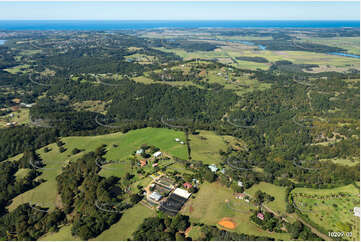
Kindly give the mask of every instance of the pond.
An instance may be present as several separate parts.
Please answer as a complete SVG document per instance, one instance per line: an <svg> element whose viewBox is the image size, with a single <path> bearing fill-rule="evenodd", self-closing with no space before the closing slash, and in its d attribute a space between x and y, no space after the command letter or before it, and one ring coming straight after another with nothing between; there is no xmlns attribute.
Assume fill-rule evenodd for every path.
<svg viewBox="0 0 361 242"><path fill-rule="evenodd" d="M247 41L237 41L237 42L248 45L254 45L252 46L256 45L255 43ZM262 45L257 45L259 49L262 50L266 50L266 46Z"/></svg>
<svg viewBox="0 0 361 242"><path fill-rule="evenodd" d="M360 56L356 55L343 53L335 52L331 52L327 54L336 55L348 57L356 58L360 59Z"/></svg>

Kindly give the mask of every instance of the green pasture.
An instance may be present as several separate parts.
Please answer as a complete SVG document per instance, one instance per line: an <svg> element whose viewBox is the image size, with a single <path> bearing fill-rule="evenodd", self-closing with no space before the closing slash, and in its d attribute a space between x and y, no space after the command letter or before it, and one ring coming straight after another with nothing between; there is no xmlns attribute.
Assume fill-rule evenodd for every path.
<svg viewBox="0 0 361 242"><path fill-rule="evenodd" d="M183 132L164 128L147 128L131 131L125 134L121 133L116 133L97 136L73 137L68 137L61 139L65 144L66 151L62 153L59 152L59 149L55 143L45 146L52 150L45 154L44 147L37 150L43 161L46 165L40 178L47 180L35 188L17 196L9 206L9 209L12 210L22 203L31 202L48 207L51 209L55 208L57 201L56 176L61 173L61 168L70 161L74 161L85 153L93 150L106 143L108 152L105 156L107 160L122 161L118 163L106 166L101 170L100 175L107 176L113 175L123 177L125 173L130 171L130 163L124 160L143 144L153 145L160 148L161 151L183 159L187 159L187 153L186 146L174 141L175 138L185 139ZM71 151L75 148L84 149L84 151L72 156ZM18 159L22 156L20 155L8 160ZM119 145L115 148L113 144Z"/></svg>
<svg viewBox="0 0 361 242"><path fill-rule="evenodd" d="M330 231L352 232L352 237L343 236L343 239L352 240L357 240L360 235L359 231L360 225L359 217L356 217L353 212L354 207L359 207L360 201L358 188L351 184L346 186L330 189L321 189L299 188L294 189L291 194L295 205L300 212L308 217L312 221L327 230Z"/></svg>
<svg viewBox="0 0 361 242"><path fill-rule="evenodd" d="M216 226L221 219L225 217L231 218L236 224L236 228L231 231L253 235L273 237L278 240L289 240L290 238L289 234L285 233L277 233L264 231L255 224L250 221L249 218L252 213L249 209L257 209L252 205L242 200L236 199L231 189L223 186L218 183L205 183L200 186L199 192L195 194L195 198L189 199L181 211L184 214L190 216L191 221Z"/></svg>

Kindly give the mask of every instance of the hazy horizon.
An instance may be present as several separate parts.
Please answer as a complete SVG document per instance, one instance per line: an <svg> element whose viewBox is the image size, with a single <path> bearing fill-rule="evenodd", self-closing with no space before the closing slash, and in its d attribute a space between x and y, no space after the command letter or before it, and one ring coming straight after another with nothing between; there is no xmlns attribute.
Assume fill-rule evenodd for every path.
<svg viewBox="0 0 361 242"><path fill-rule="evenodd" d="M360 2L310 2L306 1L302 2L276 2L272 1L264 2L257 1L253 2L202 1L188 2L167 1L157 2L146 1L120 2L78 2L61 2L57 1L51 2L19 2L13 1L11 2L0 2L0 20L119 20L129 21L134 20L152 21L163 20L169 21L190 20L195 20L199 21L206 20L236 21L247 20L273 20L280 21L301 20L299 21L315 20L320 21L324 20L341 21L360 21ZM212 15L212 19L208 18Z"/></svg>

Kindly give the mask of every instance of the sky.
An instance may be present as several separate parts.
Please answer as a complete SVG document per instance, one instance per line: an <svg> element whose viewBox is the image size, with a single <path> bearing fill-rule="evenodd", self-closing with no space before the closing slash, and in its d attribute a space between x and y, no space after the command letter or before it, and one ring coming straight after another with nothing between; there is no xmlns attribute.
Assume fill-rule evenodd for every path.
<svg viewBox="0 0 361 242"><path fill-rule="evenodd" d="M33 2L29 1L23 2L12 1L0 2L0 20L360 20L360 2L356 1L350 2L324 2L302 2L298 1L290 2L261 2L257 1L249 2L227 2L223 1L179 2L172 1L166 2L152 2L148 1L144 2L137 1L121 2L93 2L95 1L87 2L83 1L77 2Z"/></svg>

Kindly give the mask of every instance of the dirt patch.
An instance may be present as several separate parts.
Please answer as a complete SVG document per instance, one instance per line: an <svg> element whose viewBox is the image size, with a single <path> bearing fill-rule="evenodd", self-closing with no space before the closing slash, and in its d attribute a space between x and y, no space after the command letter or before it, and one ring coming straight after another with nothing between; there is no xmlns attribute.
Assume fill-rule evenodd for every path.
<svg viewBox="0 0 361 242"><path fill-rule="evenodd" d="M56 195L55 206L60 209L64 209L64 208L60 194L58 194Z"/></svg>
<svg viewBox="0 0 361 242"><path fill-rule="evenodd" d="M235 229L236 225L236 223L231 220L233 219L229 218L225 218L227 217L223 218L217 223L221 226L227 229Z"/></svg>
<svg viewBox="0 0 361 242"><path fill-rule="evenodd" d="M189 237L189 232L191 231L192 227L193 226L191 226L187 228L184 233L185 235L185 237Z"/></svg>
<svg viewBox="0 0 361 242"><path fill-rule="evenodd" d="M193 209L192 205L190 205L189 208L189 213L192 213Z"/></svg>

